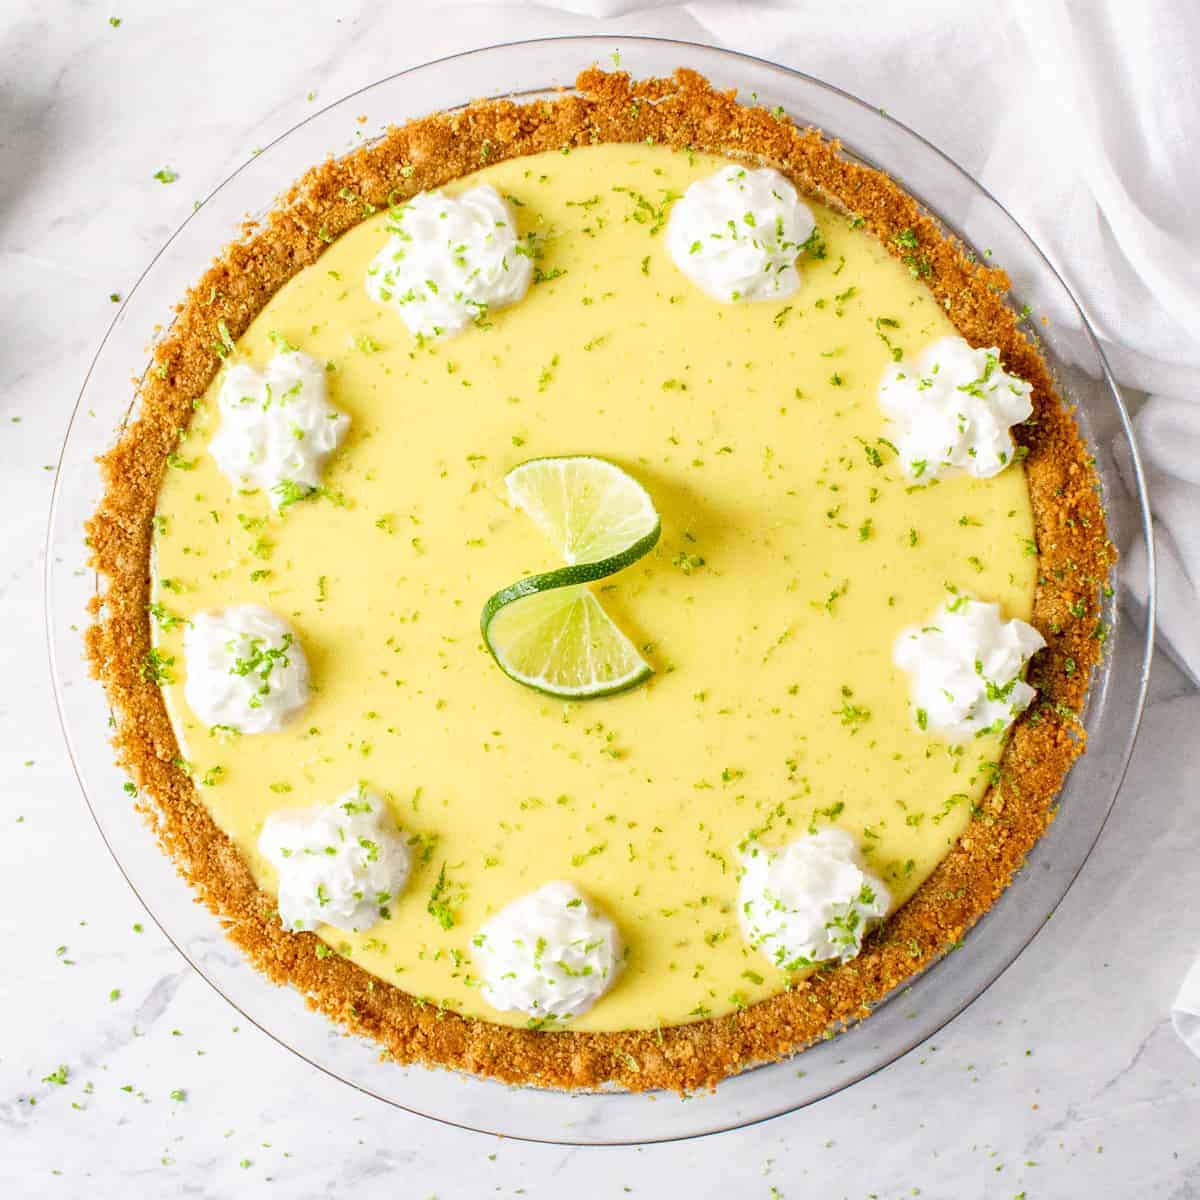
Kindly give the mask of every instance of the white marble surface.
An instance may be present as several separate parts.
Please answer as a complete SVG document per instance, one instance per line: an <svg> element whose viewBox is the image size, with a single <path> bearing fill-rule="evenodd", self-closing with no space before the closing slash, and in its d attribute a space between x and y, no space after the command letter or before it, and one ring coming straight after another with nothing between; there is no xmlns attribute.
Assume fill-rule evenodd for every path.
<svg viewBox="0 0 1200 1200"><path fill-rule="evenodd" d="M991 991L933 1041L873 1078L805 1111L756 1128L682 1145L606 1150L530 1146L456 1131L386 1108L315 1072L238 1018L155 931L107 855L84 805L59 736L44 655L41 586L45 516L59 444L84 371L114 312L109 293L123 293L192 204L252 151L324 102L398 69L469 45L567 31L688 32L690 17L669 11L604 23L537 10L339 2L325 4L7 0L0 15L0 484L4 562L0 570L0 945L0 1196L394 1196L406 1198L688 1196L883 1198L1200 1197L1200 1065L1172 1034L1166 1014L1175 988L1200 944L1200 917L1177 906L1199 858L1200 696L1161 661L1135 765L1099 847L1053 921ZM905 92L844 55L828 63L827 77L906 116ZM151 178L164 165L180 173L169 187ZM68 1072L64 1087L43 1081L62 1064Z"/></svg>

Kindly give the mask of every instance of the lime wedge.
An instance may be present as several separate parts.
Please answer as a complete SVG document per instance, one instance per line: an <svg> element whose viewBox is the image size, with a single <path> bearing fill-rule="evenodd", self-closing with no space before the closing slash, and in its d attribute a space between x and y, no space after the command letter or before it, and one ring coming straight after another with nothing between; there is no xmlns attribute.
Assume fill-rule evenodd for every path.
<svg viewBox="0 0 1200 1200"><path fill-rule="evenodd" d="M485 643L502 671L516 681L550 695L576 699L603 697L641 684L652 674L652 668L605 611L589 586L631 565L651 550L662 532L659 517L646 490L616 465L590 455L530 460L511 471L505 480L512 505L527 514L552 542L570 565L526 578L495 593L484 606L480 624Z"/></svg>

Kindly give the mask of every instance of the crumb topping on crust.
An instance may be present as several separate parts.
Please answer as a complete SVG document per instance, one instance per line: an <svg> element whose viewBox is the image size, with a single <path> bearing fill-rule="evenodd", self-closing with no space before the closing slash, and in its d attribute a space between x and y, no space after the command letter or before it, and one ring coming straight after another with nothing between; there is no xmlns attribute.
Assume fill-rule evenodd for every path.
<svg viewBox="0 0 1200 1200"><path fill-rule="evenodd" d="M116 757L139 788L137 803L180 871L255 965L275 982L297 986L314 1009L381 1045L385 1057L468 1071L511 1083L584 1090L610 1082L632 1090L705 1088L752 1064L784 1057L869 1014L875 1004L954 946L1001 894L1054 817L1056 796L1084 741L1078 716L1104 643L1099 598L1114 559L1093 462L1036 346L1005 299L1010 283L1003 271L980 263L886 175L848 159L835 141L762 108L744 106L691 70L639 81L594 67L580 74L574 91L524 104L498 99L410 122L345 157L315 166L289 189L260 224L248 223L177 307L175 319L154 347L152 366L138 386L136 414L100 462L106 491L86 529L92 564L101 578L85 649L114 711ZM789 990L731 1015L651 1031L585 1032L523 1030L463 1017L423 1002L335 954L319 957L316 935L283 930L272 897L259 890L238 851L212 820L178 761L178 747L160 690L141 669L151 648L149 616L152 520L166 460L228 350L278 289L369 213L502 159L605 142L648 141L774 166L823 203L860 218L865 228L928 285L957 329L973 345L997 345L1005 370L1033 384L1034 417L1016 431L1024 447L1040 563L1032 621L1048 640L1030 668L1040 696L1014 727L995 780L957 844L908 903L866 941L860 956L800 980Z"/></svg>

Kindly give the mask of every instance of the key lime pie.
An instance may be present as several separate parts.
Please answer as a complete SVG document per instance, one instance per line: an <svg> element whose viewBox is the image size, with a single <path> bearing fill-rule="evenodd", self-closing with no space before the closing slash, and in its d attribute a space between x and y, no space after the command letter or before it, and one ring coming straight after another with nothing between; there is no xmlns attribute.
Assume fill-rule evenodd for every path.
<svg viewBox="0 0 1200 1200"><path fill-rule="evenodd" d="M108 492L88 531L106 585L88 648L114 707L117 749L164 847L257 966L393 1056L547 1087L693 1088L799 1049L853 1020L951 947L1001 893L1052 816L1055 797L1082 742L1077 716L1103 642L1097 606L1112 554L1087 451L995 269L978 263L895 184L779 112L741 105L691 72L639 82L593 68L556 100L488 102L411 123L347 157L315 168L216 262L185 300L141 384L139 416L103 462Z"/></svg>

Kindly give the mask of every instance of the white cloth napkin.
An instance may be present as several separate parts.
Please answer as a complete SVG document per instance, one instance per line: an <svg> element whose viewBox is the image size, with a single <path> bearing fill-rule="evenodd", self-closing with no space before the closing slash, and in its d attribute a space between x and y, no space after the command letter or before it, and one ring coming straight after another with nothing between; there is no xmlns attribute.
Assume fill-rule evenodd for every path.
<svg viewBox="0 0 1200 1200"><path fill-rule="evenodd" d="M1013 213L1060 271L1100 337L1117 379L1126 389L1151 393L1134 418L1154 510L1160 632L1176 660L1200 683L1200 70L1200 4L1193 0L1020 0L975 6L949 0L709 0L675 5L658 0L539 0L543 8L608 19L605 30L695 38L697 26L715 43L766 57L831 82L891 112L955 158ZM1179 1035L1200 1056L1200 960L1180 988L1173 1016ZM1146 546L1123 547L1122 580L1142 604L1147 592Z"/></svg>
<svg viewBox="0 0 1200 1200"><path fill-rule="evenodd" d="M1200 960L1198 958L1185 978L1175 999L1172 1014L1173 1025L1177 1033L1194 1054L1200 1057Z"/></svg>

